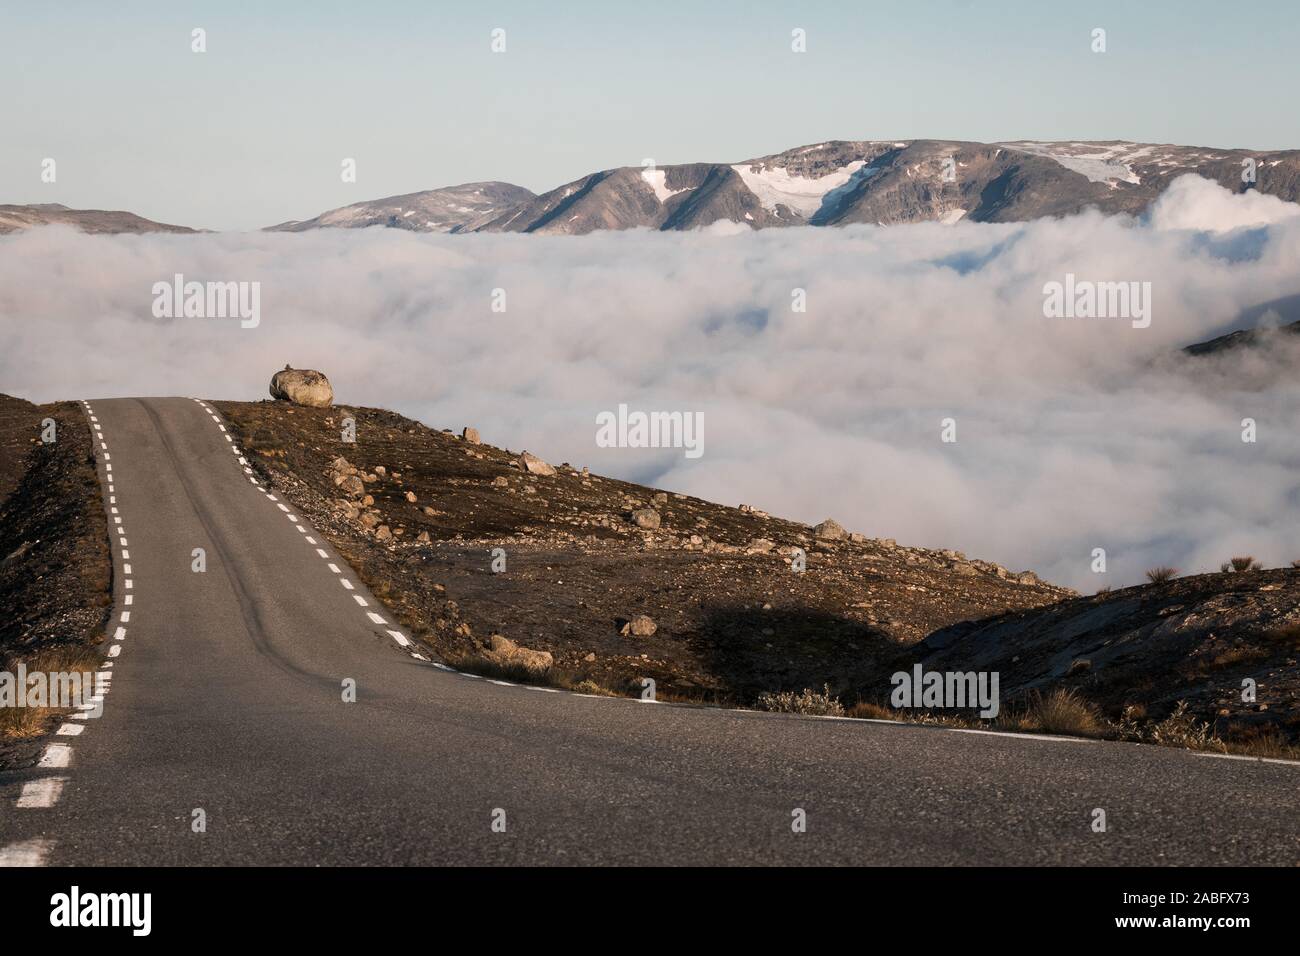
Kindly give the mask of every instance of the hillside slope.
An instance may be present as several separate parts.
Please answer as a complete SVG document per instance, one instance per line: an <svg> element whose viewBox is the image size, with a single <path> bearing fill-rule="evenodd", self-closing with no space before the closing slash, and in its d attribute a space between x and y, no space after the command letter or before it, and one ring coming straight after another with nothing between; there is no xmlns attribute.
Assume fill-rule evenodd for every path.
<svg viewBox="0 0 1300 956"><path fill-rule="evenodd" d="M156 222L125 211L71 209L59 204L34 204L30 205L0 205L0 234L12 232L41 225L58 224L70 225L84 232L95 234L142 233L195 233L199 231L188 227Z"/></svg>
<svg viewBox="0 0 1300 956"><path fill-rule="evenodd" d="M1185 700L1188 712L1209 724L1215 733L1232 743L1275 737L1300 745L1300 568L1203 574L1071 600L1046 608L1012 612L982 622L969 622L939 630L912 650L927 670L984 670L1000 672L1002 696L1012 699L1059 688L1073 689L1112 719L1165 717ZM1254 700L1243 700L1244 681L1254 681Z"/></svg>
<svg viewBox="0 0 1300 956"><path fill-rule="evenodd" d="M493 632L554 656L556 670L572 684L588 680L621 693L633 680L651 676L668 695L746 701L761 691L817 686L847 690L898 649L956 621L1055 602L1074 593L960 554L905 547L864 536L820 540L809 527L746 508L734 509L558 466L555 475L525 473L515 452L473 443L380 409L310 409L270 401L257 403L214 402L269 481L312 519L408 628L449 659L481 657ZM341 456L359 469L358 482L336 487L333 461ZM655 621L654 635L623 634L624 625L640 614ZM358 443L340 443L340 419L356 417ZM654 511L658 527L638 527L633 514L643 509ZM807 571L792 571L795 547L805 550ZM493 548L505 550L505 571L492 572Z"/></svg>

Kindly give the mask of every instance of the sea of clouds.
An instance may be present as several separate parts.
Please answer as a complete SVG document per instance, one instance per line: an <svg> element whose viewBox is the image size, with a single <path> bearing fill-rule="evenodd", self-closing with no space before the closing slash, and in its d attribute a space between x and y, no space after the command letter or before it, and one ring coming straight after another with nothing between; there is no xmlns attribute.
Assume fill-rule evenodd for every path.
<svg viewBox="0 0 1300 956"><path fill-rule="evenodd" d="M810 522L832 515L848 528L910 544L958 549L1085 590L1134 583L1154 564L1209 571L1233 554L1252 554L1272 567L1300 557L1300 392L1295 351L1280 340L1271 362L1252 354L1187 364L1177 350L1238 327L1244 313L1267 324L1300 319L1300 208L1260 194L1234 195L1207 181L1184 176L1142 220L1089 214L1028 224L774 229L746 234L607 232L581 237L497 235L441 236L385 230L94 237L54 226L0 237L0 390L34 400L168 394L251 400L266 398L269 376L287 363L328 373L340 403L390 407L436 427L477 426L488 442L616 476ZM178 273L188 280L261 282L261 324L246 330L233 319L155 319L152 286ZM634 409L704 413L704 453L597 448L596 415L622 403ZM1151 282L1153 323L1141 330L1125 319L1045 318L1043 287L1069 273L1081 280ZM1109 573L1092 573L1092 549L1108 551ZM956 443L940 442L944 418L956 420ZM1244 418L1257 421L1258 441L1241 442ZM806 290L806 312L791 310L794 289ZM491 310L497 289L505 291L506 311Z"/></svg>

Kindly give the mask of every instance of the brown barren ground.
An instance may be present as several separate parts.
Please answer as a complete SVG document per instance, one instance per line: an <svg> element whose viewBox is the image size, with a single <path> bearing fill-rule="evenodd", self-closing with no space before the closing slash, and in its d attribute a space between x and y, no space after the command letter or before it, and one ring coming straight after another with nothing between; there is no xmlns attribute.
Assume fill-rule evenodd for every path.
<svg viewBox="0 0 1300 956"><path fill-rule="evenodd" d="M112 568L105 517L85 413L75 402L38 405L0 394L0 608L0 670L14 673L20 661L33 670L54 671L95 668L111 603ZM57 710L0 707L0 766L23 762L31 757L37 736L44 733ZM42 422L48 418L56 422L56 440L48 445L40 441Z"/></svg>
<svg viewBox="0 0 1300 956"><path fill-rule="evenodd" d="M378 408L314 409L267 401L258 403L214 402L264 477L313 520L401 621L443 658L463 664L481 659L493 632L554 656L552 680L572 686L586 681L623 694L650 676L662 697L747 703L763 691L829 685L838 693L855 694L901 648L958 621L1053 603L1074 593L950 552L908 548L875 539L821 541L803 524L596 476L558 464L554 476L524 473L518 452L470 442ZM334 483L330 463L341 455L360 470L369 507ZM624 625L637 615L648 615L657 627L651 636L623 634ZM660 514L659 528L641 529L631 513L646 507ZM356 444L340 440L344 417L356 418ZM792 571L793 548L807 552L807 570ZM505 571L491 570L495 548L505 551Z"/></svg>

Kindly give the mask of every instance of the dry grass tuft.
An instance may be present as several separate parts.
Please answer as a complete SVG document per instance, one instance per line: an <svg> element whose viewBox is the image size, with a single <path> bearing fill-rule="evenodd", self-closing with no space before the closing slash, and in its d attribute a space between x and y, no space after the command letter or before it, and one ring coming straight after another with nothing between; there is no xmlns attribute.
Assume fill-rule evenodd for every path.
<svg viewBox="0 0 1300 956"><path fill-rule="evenodd" d="M1049 733L1094 736L1103 732L1104 728L1096 708L1072 689L1058 688L1045 695L1036 691L1027 701L1023 712L1009 717L1006 723L1017 729Z"/></svg>
<svg viewBox="0 0 1300 956"><path fill-rule="evenodd" d="M906 715L895 709L872 702L866 701L859 701L847 709L846 715L858 719L869 719L899 721L903 721L907 719Z"/></svg>
<svg viewBox="0 0 1300 956"><path fill-rule="evenodd" d="M1221 570L1226 571L1241 572L1262 570L1262 565L1251 556L1234 556L1228 562L1221 566Z"/></svg>
<svg viewBox="0 0 1300 956"><path fill-rule="evenodd" d="M50 673L89 672L91 682L99 663L99 652L89 647L65 645L45 649L21 661L28 675L39 672ZM27 739L44 734L53 718L69 713L65 707L0 707L0 739ZM12 660L3 669L16 676L19 660ZM25 689L19 688L17 693L23 693Z"/></svg>
<svg viewBox="0 0 1300 956"><path fill-rule="evenodd" d="M1171 580L1178 574L1178 570L1174 568L1165 566L1160 566L1149 569L1146 573L1146 577L1152 584L1158 584L1167 582Z"/></svg>

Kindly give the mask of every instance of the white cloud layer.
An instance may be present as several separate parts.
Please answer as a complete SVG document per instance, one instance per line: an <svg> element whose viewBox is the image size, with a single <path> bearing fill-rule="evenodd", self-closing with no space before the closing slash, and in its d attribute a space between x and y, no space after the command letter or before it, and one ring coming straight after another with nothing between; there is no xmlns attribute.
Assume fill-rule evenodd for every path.
<svg viewBox="0 0 1300 956"><path fill-rule="evenodd" d="M382 229L285 234L92 237L57 227L0 237L0 390L34 399L174 394L250 400L265 398L270 375L286 363L327 372L340 402L391 407L436 427L478 426L487 441L613 475L812 522L831 515L852 529L906 543L959 549L1086 590L1135 582L1155 563L1206 571L1233 554L1250 553L1272 566L1300 558L1299 385L1253 355L1186 366L1171 357L1182 346L1229 331L1239 313L1270 302L1283 321L1300 291L1300 220L1190 176L1173 187L1146 222L1090 214L1034 224L773 229L745 235L610 233L581 237L419 235ZM1124 319L1044 319L1042 286L1069 273L1086 280L1152 282L1153 322L1140 330ZM261 282L261 324L244 330L235 319L154 319L151 287L177 273L188 279ZM597 448L596 415L622 403L633 409L704 412L704 453ZM1102 578L1089 570L1097 546L1108 551L1110 572ZM1258 442L1240 441L1242 418L1258 421ZM957 443L940 442L940 422L956 419ZM790 310L795 288L807 290L807 312ZM492 312L493 289L505 289L507 312Z"/></svg>

